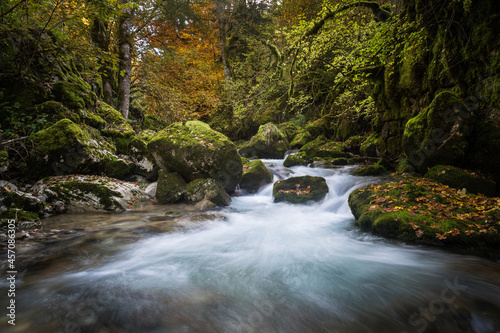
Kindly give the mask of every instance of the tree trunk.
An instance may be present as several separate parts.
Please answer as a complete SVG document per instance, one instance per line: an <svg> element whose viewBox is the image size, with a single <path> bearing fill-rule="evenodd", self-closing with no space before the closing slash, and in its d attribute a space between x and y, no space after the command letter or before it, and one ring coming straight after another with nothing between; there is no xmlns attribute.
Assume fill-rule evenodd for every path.
<svg viewBox="0 0 500 333"><path fill-rule="evenodd" d="M123 4L127 5L122 9L122 13L120 16L118 26L119 54L119 65L118 88L118 111L122 114L124 118L128 118L130 99L131 66L132 67L131 57L133 42L131 34L131 13L132 9L128 6L131 2L128 0L123 0Z"/></svg>
<svg viewBox="0 0 500 333"><path fill-rule="evenodd" d="M224 77L227 83L232 77L230 68L228 62L227 55L225 47L226 45L226 27L225 6L222 1L217 1L216 6L216 10L218 22L219 30L219 44L221 55L221 61L223 66L224 72Z"/></svg>
<svg viewBox="0 0 500 333"><path fill-rule="evenodd" d="M94 18L91 35L93 43L99 48L102 54L99 60L100 68L99 72L101 77L102 85L102 95L104 102L110 105L113 105L113 93L111 81L113 73L112 73L110 61L105 58L108 54L109 50L108 23L98 18Z"/></svg>

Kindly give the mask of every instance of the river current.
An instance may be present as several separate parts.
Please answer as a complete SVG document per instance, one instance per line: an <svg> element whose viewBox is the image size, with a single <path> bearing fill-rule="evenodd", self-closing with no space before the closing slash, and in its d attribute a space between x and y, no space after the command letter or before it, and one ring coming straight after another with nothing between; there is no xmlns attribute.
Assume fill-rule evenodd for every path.
<svg viewBox="0 0 500 333"><path fill-rule="evenodd" d="M43 221L46 228L77 225L82 235L55 247L43 260L18 278L16 294L16 326L8 325L6 319L0 321L1 332L166 332L179 333L202 332L270 332L402 332L500 332L500 264L482 258L449 252L438 248L407 244L370 235L359 230L347 204L348 194L355 189L381 180L377 178L356 177L349 174L349 167L338 169L322 169L302 167L284 168L281 160L264 160L277 180L294 175L312 175L326 177L330 192L322 202L300 205L273 202L271 184L256 194L234 197L231 206L217 211L173 219L164 216L167 207L158 206L142 211L119 214L96 214L57 216ZM1 304L6 304L5 294L2 290Z"/></svg>

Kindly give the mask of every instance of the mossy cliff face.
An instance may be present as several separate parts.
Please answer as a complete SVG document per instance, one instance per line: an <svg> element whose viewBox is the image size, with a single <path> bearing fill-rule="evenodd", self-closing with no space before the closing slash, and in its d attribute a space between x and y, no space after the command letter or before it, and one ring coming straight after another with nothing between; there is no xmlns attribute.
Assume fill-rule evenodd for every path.
<svg viewBox="0 0 500 333"><path fill-rule="evenodd" d="M437 95L429 107L407 122L403 136L402 142L403 148L411 163L420 171L425 171L429 167L439 164L447 163L457 165L462 165L466 156L469 145L468 143L473 126L473 117L468 107L451 92L446 91Z"/></svg>
<svg viewBox="0 0 500 333"><path fill-rule="evenodd" d="M375 82L372 93L378 111L373 129L382 137L378 147L382 155L396 157L403 153L418 155L433 147L425 146L425 142L432 142L432 132L427 131L430 124L433 130L442 129L444 133L434 133L440 143L433 148L442 150L442 157L428 156L419 166L420 172L437 163L457 164L482 170L500 180L500 176L487 160L500 150L500 124L494 121L500 108L500 51L500 18L500 1L479 0L472 2L447 0L433 1L408 1L401 4L401 15L387 28L397 35L395 40L403 40L394 50L383 64L383 72L374 78ZM460 110L469 110L469 117L461 122L450 121L446 124L436 124L435 120L442 121L443 112L448 110L447 105L457 104ZM391 34L387 34L387 43L393 38ZM459 125L459 132L455 131L454 125ZM451 147L455 147L456 154L451 153ZM443 95L443 89L450 92ZM426 10L432 5L433 11Z"/></svg>
<svg viewBox="0 0 500 333"><path fill-rule="evenodd" d="M242 173L242 162L234 144L224 135L211 129L207 124L197 121L192 121L185 124L179 123L173 124L162 131L156 134L148 145L148 149L154 157L156 162L162 169L176 172L180 174L185 180L190 181L200 178L212 178L220 182L228 192L232 192L241 179Z"/></svg>
<svg viewBox="0 0 500 333"><path fill-rule="evenodd" d="M372 185L353 191L349 197L349 206L361 229L383 236L419 243L460 248L492 258L500 258L500 250L498 246L500 239L499 231L500 227L500 200L496 198L488 198L481 195L461 194L445 185L421 178L407 177L378 185Z"/></svg>

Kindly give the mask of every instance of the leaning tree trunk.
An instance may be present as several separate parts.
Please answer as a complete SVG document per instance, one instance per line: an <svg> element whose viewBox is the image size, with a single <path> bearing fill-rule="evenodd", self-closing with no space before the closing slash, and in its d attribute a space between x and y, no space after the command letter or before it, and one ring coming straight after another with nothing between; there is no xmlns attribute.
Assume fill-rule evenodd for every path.
<svg viewBox="0 0 500 333"><path fill-rule="evenodd" d="M131 69L132 65L131 58L133 41L131 34L131 9L129 0L123 0L122 4L126 5L122 10L118 25L119 53L119 65L118 86L118 111L122 114L124 118L128 118L130 98Z"/></svg>

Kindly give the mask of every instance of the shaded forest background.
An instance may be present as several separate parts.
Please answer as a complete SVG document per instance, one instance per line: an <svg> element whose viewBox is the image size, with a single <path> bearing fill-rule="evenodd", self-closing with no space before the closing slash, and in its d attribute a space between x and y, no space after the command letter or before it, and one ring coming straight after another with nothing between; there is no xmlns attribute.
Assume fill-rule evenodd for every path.
<svg viewBox="0 0 500 333"><path fill-rule="evenodd" d="M71 110L96 108L100 103L106 103L120 112L134 128L162 127L174 122L197 119L205 121L234 140L246 140L256 133L260 125L270 122L291 126L308 133L310 141L321 135L336 141L344 141L354 137L374 145L374 154L395 164L402 159L413 159L413 166L424 171L428 167L442 162L473 169L499 181L500 122L499 65L500 3L492 0L371 1L335 0L207 0L75 1L53 0L43 1L7 0L0 3L0 140L4 142L28 136L59 121L60 106L46 101L57 101ZM441 130L448 134L446 147L436 131L428 132L428 128ZM414 162L422 156L426 158L426 163ZM436 149L442 160L433 160ZM431 116L434 109L440 116Z"/></svg>

